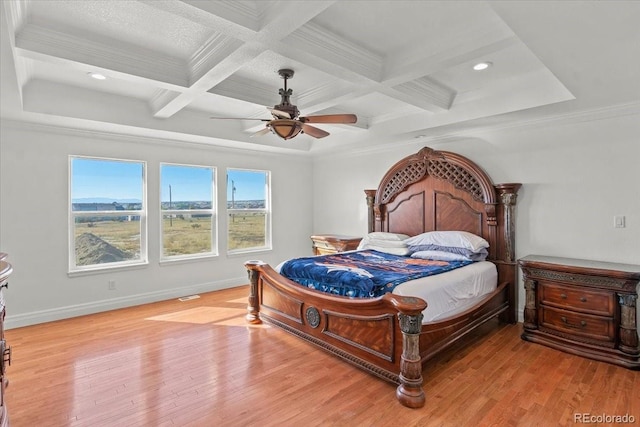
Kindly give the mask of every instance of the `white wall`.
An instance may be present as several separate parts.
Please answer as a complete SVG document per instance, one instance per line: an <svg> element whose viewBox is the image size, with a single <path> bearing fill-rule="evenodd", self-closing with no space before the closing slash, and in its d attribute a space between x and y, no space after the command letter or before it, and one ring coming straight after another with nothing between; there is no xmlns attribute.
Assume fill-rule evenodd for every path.
<svg viewBox="0 0 640 427"><path fill-rule="evenodd" d="M518 196L516 212L516 257L535 254L588 259L634 264L640 264L640 116L636 114L610 118L572 118L516 127L491 129L453 137L407 143L388 149L350 155L324 156L314 161L314 233L332 233L363 235L367 229L366 205L363 188L376 188L386 170L398 160L417 151L424 146L459 153L478 163L496 183L519 182L523 184ZM627 228L617 229L612 226L614 215L625 215ZM520 284L519 308L521 314L524 302L524 290Z"/></svg>
<svg viewBox="0 0 640 427"><path fill-rule="evenodd" d="M177 142L157 142L83 132L65 132L40 127L31 129L5 123L0 130L0 251L8 252L15 270L5 294L8 309L7 328L228 287L247 283L243 262L251 257L275 264L289 257L310 254L310 233L365 234L368 223L363 188L376 188L385 171L397 161L425 146L466 155L485 169L495 182L521 182L516 217L516 255L540 254L640 264L640 180L638 164L640 159L640 115L631 114L618 117L583 120L577 118L509 128L496 128L443 139L416 141L356 154L323 155L311 161L308 157L249 152ZM272 171L273 203L273 250L244 256L227 256L223 221L220 225L220 256L205 260L159 265L158 216L151 208L159 204L157 181L149 179L149 263L148 267L74 277L67 276L67 237L68 155L84 155L147 160L149 177L157 177L160 161L213 165L221 178L226 167L268 169ZM626 216L626 229L613 229L613 215ZM225 191L221 190L218 202L224 221ZM107 282L112 279L117 281L117 290L109 292ZM520 314L525 294L520 283Z"/></svg>
<svg viewBox="0 0 640 427"><path fill-rule="evenodd" d="M98 133L68 131L3 122L0 133L0 251L7 252L14 269L8 289L4 291L7 308L6 328L9 328L229 287L249 283L242 263L248 259L261 259L272 264L297 255L311 253L312 207L312 166L308 156L288 156L212 147L181 142L162 141L152 142L141 138L112 136ZM81 155L142 160L147 161L149 253L149 264L145 267L68 277L68 155ZM208 259L159 264L159 213L153 209L159 205L159 162L168 162L215 166L218 170L218 180L223 183L218 192L218 206L220 211L219 240L219 256ZM225 172L227 167L271 170L272 176L273 228L273 250L243 255L226 256L226 205ZM108 280L115 280L117 290L108 290Z"/></svg>

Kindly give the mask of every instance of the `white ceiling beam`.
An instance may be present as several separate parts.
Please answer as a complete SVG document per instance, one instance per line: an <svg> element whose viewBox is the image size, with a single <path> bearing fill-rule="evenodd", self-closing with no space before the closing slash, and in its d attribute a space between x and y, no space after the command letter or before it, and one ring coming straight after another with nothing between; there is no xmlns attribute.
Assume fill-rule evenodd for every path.
<svg viewBox="0 0 640 427"><path fill-rule="evenodd" d="M169 117L188 105L196 98L226 79L269 47L270 44L275 43L307 22L330 6L335 1L316 1L312 2L282 2L282 8L286 7L287 13L274 14L251 39L221 60L204 73L186 90L154 112L154 117Z"/></svg>

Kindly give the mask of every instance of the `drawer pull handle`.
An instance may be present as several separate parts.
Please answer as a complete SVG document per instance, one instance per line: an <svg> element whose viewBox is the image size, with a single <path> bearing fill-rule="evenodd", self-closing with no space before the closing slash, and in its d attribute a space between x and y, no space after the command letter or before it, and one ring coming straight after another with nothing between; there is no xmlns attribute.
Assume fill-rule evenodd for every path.
<svg viewBox="0 0 640 427"><path fill-rule="evenodd" d="M563 293L560 295L562 299L567 299L567 295Z"/></svg>
<svg viewBox="0 0 640 427"><path fill-rule="evenodd" d="M574 327L578 327L578 325L576 325L569 323L566 317L562 316L561 318L562 322L569 326ZM587 324L585 320L581 320L580 323L580 327L585 327Z"/></svg>
<svg viewBox="0 0 640 427"><path fill-rule="evenodd" d="M587 302L587 298L585 296L581 296L583 297L580 297L580 301L583 302Z"/></svg>
<svg viewBox="0 0 640 427"><path fill-rule="evenodd" d="M5 349L2 355L2 359L3 363L7 363L10 367L11 363L11 358L12 354L11 347L9 347Z"/></svg>
<svg viewBox="0 0 640 427"><path fill-rule="evenodd" d="M0 376L4 376L7 364L11 366L11 347L6 347L6 342L3 338L0 342Z"/></svg>

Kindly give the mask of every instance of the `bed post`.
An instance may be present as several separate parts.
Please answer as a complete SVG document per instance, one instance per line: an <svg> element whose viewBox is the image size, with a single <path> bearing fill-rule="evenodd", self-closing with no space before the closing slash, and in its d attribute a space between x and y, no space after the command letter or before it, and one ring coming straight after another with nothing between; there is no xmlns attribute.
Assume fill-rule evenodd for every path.
<svg viewBox="0 0 640 427"><path fill-rule="evenodd" d="M514 213L517 197L517 193L521 186L519 183L506 183L495 185L500 201L502 213L501 227L503 233L504 247L500 248L500 252L497 257L499 261L499 275L507 278L510 283L509 292L509 309L507 315L507 321L512 324L517 322L517 293L518 273L515 254L515 232Z"/></svg>
<svg viewBox="0 0 640 427"><path fill-rule="evenodd" d="M264 264L262 261L251 260L244 263L244 264L247 269L250 285L250 289L248 301L246 320L252 324L261 324L262 322L259 316L259 306L258 285L260 273L258 267Z"/></svg>
<svg viewBox="0 0 640 427"><path fill-rule="evenodd" d="M507 262L515 262L515 235L514 212L514 208L516 204L518 190L522 185L518 183L511 183L509 184L499 184L495 185L499 195L501 204L504 206L503 213L504 236L505 246L503 259Z"/></svg>
<svg viewBox="0 0 640 427"><path fill-rule="evenodd" d="M427 304L424 300L413 297L402 297L391 294L385 295L398 310L398 319L400 328L402 333L403 343L402 353L400 362L399 385L396 391L396 396L400 403L405 406L411 408L419 408L424 406L426 400L423 388L422 365L419 339L422 326L422 322L423 316L422 311L426 308Z"/></svg>
<svg viewBox="0 0 640 427"><path fill-rule="evenodd" d="M368 233L375 232L375 218L374 207L375 197L377 190L364 190L366 197L367 206L368 214Z"/></svg>

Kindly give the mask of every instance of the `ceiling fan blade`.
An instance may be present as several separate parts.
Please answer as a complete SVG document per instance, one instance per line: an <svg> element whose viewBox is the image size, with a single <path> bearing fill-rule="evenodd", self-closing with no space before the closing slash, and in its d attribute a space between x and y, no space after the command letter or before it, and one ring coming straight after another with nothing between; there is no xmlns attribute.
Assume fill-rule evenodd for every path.
<svg viewBox="0 0 640 427"><path fill-rule="evenodd" d="M265 134L270 132L271 130L270 128L266 127L265 128L250 135L250 137L261 136Z"/></svg>
<svg viewBox="0 0 640 427"><path fill-rule="evenodd" d="M272 120L270 119L250 118L236 117L210 117L210 119L223 120L257 120L265 122L268 122Z"/></svg>
<svg viewBox="0 0 640 427"><path fill-rule="evenodd" d="M278 110L274 108L267 107L268 110L276 117L287 119L291 119L292 118L290 114L289 113L284 111Z"/></svg>
<svg viewBox="0 0 640 427"><path fill-rule="evenodd" d="M314 116L300 117L299 120L305 123L357 123L357 116L353 114L333 114L331 115L318 115Z"/></svg>
<svg viewBox="0 0 640 427"><path fill-rule="evenodd" d="M329 135L329 133L321 129L308 125L304 123L301 123L302 132L306 134L315 138L321 138L325 137Z"/></svg>

